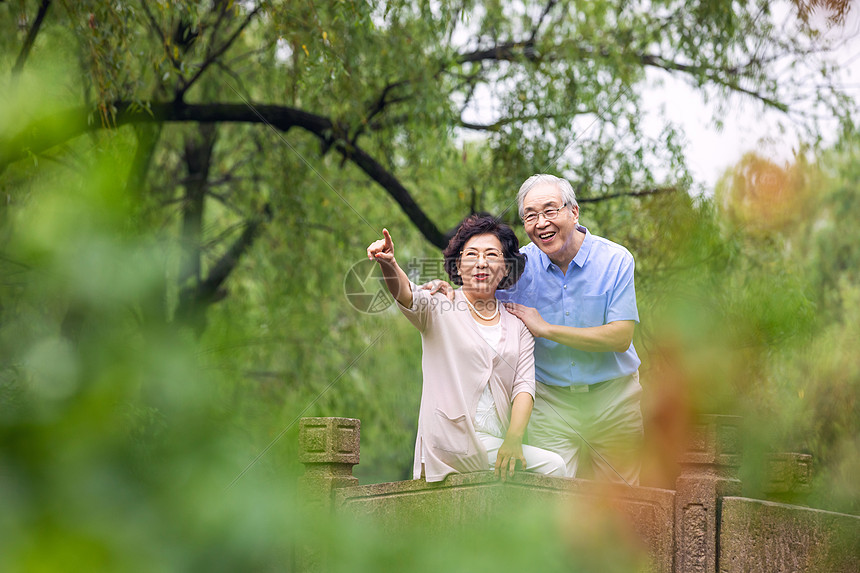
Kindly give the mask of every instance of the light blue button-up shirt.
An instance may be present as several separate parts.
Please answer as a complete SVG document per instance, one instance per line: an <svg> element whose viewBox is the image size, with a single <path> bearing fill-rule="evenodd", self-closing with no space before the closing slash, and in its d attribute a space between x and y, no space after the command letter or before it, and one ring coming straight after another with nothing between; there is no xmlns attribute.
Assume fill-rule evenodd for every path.
<svg viewBox="0 0 860 573"><path fill-rule="evenodd" d="M520 279L511 289L497 291L497 298L504 302L513 302L536 308L544 319L551 324L579 327L600 326L614 321L627 320L639 321L634 284L634 260L629 251L622 246L600 237L594 236L585 228L580 226L580 231L585 231L585 238L577 254L564 274L533 242L520 249L527 257L526 267ZM588 352L571 348L544 338L536 338L534 355L537 380L549 385L593 384L632 374L639 368L640 360L632 344L625 352Z"/></svg>

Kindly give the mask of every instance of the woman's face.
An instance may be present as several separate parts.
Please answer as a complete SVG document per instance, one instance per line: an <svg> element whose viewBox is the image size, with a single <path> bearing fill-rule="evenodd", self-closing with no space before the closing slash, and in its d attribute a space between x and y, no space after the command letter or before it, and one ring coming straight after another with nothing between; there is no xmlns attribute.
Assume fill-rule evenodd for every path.
<svg viewBox="0 0 860 573"><path fill-rule="evenodd" d="M506 274L507 268L501 243L494 234L482 234L471 237L464 245L458 260L458 269L465 289L477 292L493 293Z"/></svg>

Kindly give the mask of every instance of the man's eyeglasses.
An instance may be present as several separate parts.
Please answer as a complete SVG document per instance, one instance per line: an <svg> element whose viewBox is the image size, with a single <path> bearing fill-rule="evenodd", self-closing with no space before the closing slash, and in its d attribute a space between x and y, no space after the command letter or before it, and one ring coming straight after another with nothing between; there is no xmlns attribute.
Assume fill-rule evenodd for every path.
<svg viewBox="0 0 860 573"><path fill-rule="evenodd" d="M522 220L526 225L536 224L542 214L547 221L550 221L556 219L559 213L567 204L562 204L562 206L558 208L550 208L540 212L531 212L523 217Z"/></svg>

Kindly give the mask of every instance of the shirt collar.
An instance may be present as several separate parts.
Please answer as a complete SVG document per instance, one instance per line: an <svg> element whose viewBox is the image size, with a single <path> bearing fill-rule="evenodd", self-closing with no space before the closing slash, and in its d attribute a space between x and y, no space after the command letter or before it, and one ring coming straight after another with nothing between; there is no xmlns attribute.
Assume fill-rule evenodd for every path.
<svg viewBox="0 0 860 573"><path fill-rule="evenodd" d="M585 231L585 237L581 246L577 254L571 262L581 268L585 265L593 243L593 237L586 227L578 224L578 229L574 232ZM549 270L554 264L546 254L542 250L538 249L539 257L542 269Z"/></svg>
<svg viewBox="0 0 860 573"><path fill-rule="evenodd" d="M571 263L576 265L581 268L584 267L590 253L593 243L593 238L589 230L583 226L579 225L577 229L585 231L585 237L579 250Z"/></svg>

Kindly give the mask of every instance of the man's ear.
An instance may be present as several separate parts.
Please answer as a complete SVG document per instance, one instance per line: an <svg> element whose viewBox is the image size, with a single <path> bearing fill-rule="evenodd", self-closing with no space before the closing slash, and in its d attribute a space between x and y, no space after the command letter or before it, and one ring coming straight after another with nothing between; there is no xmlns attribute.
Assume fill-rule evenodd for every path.
<svg viewBox="0 0 860 573"><path fill-rule="evenodd" d="M579 226L579 207L580 206L576 205L572 207L573 218L574 217L575 218L577 226Z"/></svg>

